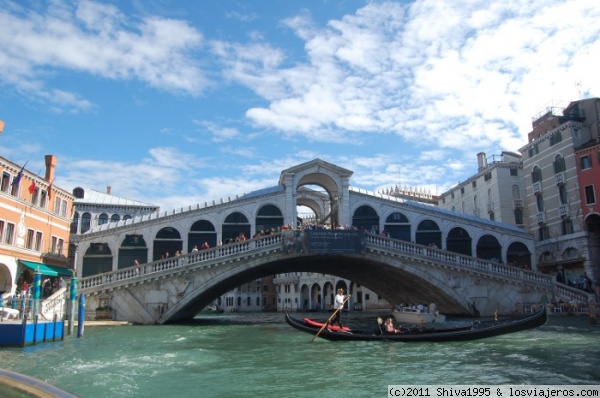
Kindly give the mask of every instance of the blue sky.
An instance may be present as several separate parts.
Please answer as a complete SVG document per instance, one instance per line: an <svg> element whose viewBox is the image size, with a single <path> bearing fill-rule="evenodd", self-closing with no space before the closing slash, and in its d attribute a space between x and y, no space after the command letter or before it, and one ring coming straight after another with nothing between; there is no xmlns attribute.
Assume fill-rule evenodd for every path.
<svg viewBox="0 0 600 398"><path fill-rule="evenodd" d="M504 150L515 152L526 144L532 117L547 106L600 95L600 9L596 0L452 1L356 1L334 0L286 1L183 1L167 0L77 1L0 1L0 117L6 124L0 139L0 154L36 172L42 170L45 153L58 156L55 184L70 191L78 186L103 192L110 185L114 195L158 205L165 211L276 186L281 170L317 158L354 170L351 185L375 191L397 185L439 194L476 172L478 151L497 156Z"/></svg>

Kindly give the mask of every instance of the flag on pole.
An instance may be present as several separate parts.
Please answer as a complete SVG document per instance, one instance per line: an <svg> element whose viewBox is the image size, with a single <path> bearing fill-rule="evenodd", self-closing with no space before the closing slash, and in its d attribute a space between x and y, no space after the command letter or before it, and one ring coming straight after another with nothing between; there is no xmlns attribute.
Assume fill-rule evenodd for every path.
<svg viewBox="0 0 600 398"><path fill-rule="evenodd" d="M24 169L28 162L28 160L22 167L21 169L17 175L13 180L11 184L12 186L17 185L19 184L23 174Z"/></svg>
<svg viewBox="0 0 600 398"><path fill-rule="evenodd" d="M29 187L29 193L33 195L35 191L36 187L36 184L35 180L32 180L32 182L30 186Z"/></svg>

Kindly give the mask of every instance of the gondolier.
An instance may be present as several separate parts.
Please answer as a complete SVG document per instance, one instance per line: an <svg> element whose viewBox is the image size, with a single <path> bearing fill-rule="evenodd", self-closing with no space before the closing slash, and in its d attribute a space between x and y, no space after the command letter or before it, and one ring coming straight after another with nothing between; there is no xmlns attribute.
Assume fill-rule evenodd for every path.
<svg viewBox="0 0 600 398"><path fill-rule="evenodd" d="M346 300L347 296L344 295L344 290L341 288L339 288L336 295L334 299L334 311L336 311L335 316L331 322L332 325L337 323L337 324L340 328L344 328L341 322L341 313L343 309L344 304Z"/></svg>

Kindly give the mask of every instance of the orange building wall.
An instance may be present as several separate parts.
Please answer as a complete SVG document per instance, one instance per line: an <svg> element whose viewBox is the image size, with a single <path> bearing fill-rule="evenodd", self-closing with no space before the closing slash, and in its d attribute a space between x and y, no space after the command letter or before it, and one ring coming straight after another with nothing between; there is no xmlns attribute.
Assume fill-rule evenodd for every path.
<svg viewBox="0 0 600 398"><path fill-rule="evenodd" d="M0 225L2 229L0 238L0 255L12 256L18 259L66 267L71 267L68 260L69 230L74 197L70 193L50 183L54 180L54 168L56 164L56 158L52 156L46 156L47 165L51 166L47 171L46 176L40 177L25 168L18 187L17 196L13 195L12 182L23 166L15 164L0 156ZM12 242L7 242L7 226L10 223L15 225ZM32 195L28 190L34 180L38 191ZM45 203L41 202L43 193L50 190L50 198L46 198ZM28 238L30 229L33 233L33 242ZM59 246L59 240L62 240L62 250Z"/></svg>

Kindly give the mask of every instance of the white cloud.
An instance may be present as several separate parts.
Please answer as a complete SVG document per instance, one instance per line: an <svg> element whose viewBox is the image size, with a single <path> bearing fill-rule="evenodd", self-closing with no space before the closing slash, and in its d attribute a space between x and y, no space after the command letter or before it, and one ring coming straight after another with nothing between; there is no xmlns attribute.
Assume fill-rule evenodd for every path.
<svg viewBox="0 0 600 398"><path fill-rule="evenodd" d="M246 85L270 102L268 106L250 108L245 115L258 126L278 130L290 136L300 136L317 141L339 141L358 134L378 134L394 132L406 140L419 143L426 142L459 150L476 145L515 150L523 143L530 128L530 117L545 100L558 97L577 98L572 67L576 66L585 93L599 88L590 55L598 50L600 8L591 0L516 2L481 1L453 3L423 0L406 5L390 2L372 2L351 15L330 22L326 28L318 28L306 14L284 21L304 41L309 62L290 66L283 66L284 55L263 43L220 43L230 77ZM268 64L239 53L238 48L259 48L276 55L277 61Z"/></svg>
<svg viewBox="0 0 600 398"><path fill-rule="evenodd" d="M89 100L82 99L80 94L70 93L65 89L46 89L48 75L55 71L64 70L92 74L107 79L136 79L161 90L195 95L200 93L207 83L192 53L202 45L202 35L185 21L154 17L143 18L138 21L129 20L113 6L84 0L73 4L59 1L53 2L45 9L22 9L15 3L7 1L5 10L0 13L0 79L5 83L13 85L29 95L59 108L70 108L87 109L91 107Z"/></svg>

